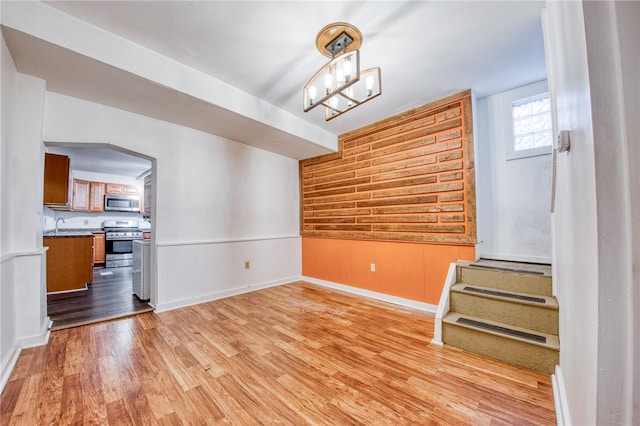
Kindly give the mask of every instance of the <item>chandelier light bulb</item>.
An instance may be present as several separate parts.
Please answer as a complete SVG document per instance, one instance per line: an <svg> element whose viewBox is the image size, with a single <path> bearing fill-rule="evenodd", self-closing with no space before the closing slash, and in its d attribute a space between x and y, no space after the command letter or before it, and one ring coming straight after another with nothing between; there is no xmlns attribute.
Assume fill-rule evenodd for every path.
<svg viewBox="0 0 640 426"><path fill-rule="evenodd" d="M353 105L353 102L351 98L353 98L353 89L352 87L348 87L346 90L346 93L349 98L347 105L349 107Z"/></svg>
<svg viewBox="0 0 640 426"><path fill-rule="evenodd" d="M342 69L338 68L336 70L336 79L338 83L338 85L341 85L344 81L344 73Z"/></svg>
<svg viewBox="0 0 640 426"><path fill-rule="evenodd" d="M367 96L371 96L372 95L372 91L374 80L373 76L369 75L366 79L365 81L367 90Z"/></svg>
<svg viewBox="0 0 640 426"><path fill-rule="evenodd" d="M331 74L327 74L325 77L325 80L326 94L329 94L331 91L333 80L333 78Z"/></svg>
<svg viewBox="0 0 640 426"><path fill-rule="evenodd" d="M336 96L334 96L329 99L329 102L331 110L331 115L333 115L337 113L336 108L338 104L338 100Z"/></svg>
<svg viewBox="0 0 640 426"><path fill-rule="evenodd" d="M350 60L348 59L346 59L343 64L343 69L345 77L345 81L349 83L350 79L352 71L352 64Z"/></svg>
<svg viewBox="0 0 640 426"><path fill-rule="evenodd" d="M310 86L308 90L309 100L309 104L311 105L314 103L317 92L317 88L313 85L311 86Z"/></svg>

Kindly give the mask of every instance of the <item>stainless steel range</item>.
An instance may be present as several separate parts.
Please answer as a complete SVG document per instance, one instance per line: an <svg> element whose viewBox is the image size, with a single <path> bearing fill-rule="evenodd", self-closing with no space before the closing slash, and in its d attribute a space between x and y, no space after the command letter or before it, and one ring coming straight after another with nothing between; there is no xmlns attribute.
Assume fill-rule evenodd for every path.
<svg viewBox="0 0 640 426"><path fill-rule="evenodd" d="M106 244L105 248L106 256L106 261L105 268L132 266L133 260L133 241L143 239L143 233L139 228L139 221L115 220L103 221L103 228L105 232L105 236Z"/></svg>

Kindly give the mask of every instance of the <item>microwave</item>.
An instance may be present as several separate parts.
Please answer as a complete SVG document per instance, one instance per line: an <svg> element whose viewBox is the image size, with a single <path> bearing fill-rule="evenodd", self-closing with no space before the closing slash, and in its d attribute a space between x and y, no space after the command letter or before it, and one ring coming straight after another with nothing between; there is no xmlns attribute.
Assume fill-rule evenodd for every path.
<svg viewBox="0 0 640 426"><path fill-rule="evenodd" d="M105 195L104 210L107 211L135 212L140 212L140 196L126 195Z"/></svg>

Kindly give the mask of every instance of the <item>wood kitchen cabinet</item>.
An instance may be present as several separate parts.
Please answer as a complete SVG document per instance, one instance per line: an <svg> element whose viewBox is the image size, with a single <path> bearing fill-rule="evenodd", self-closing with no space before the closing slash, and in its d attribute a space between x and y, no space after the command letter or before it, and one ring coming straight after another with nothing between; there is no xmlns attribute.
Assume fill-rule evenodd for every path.
<svg viewBox="0 0 640 426"><path fill-rule="evenodd" d="M132 185L124 185L123 189L123 193L126 195L139 195L139 191L137 187Z"/></svg>
<svg viewBox="0 0 640 426"><path fill-rule="evenodd" d="M90 182L89 208L89 212L104 212L104 205L105 183L99 182Z"/></svg>
<svg viewBox="0 0 640 426"><path fill-rule="evenodd" d="M118 195L119 194L123 194L123 184L110 183L106 183L105 186L105 194L109 194L110 195L114 194Z"/></svg>
<svg viewBox="0 0 640 426"><path fill-rule="evenodd" d="M89 211L90 197L90 182L88 181L77 179L73 179L73 187L72 210L75 211Z"/></svg>
<svg viewBox="0 0 640 426"><path fill-rule="evenodd" d="M105 233L93 233L93 265L101 265L105 264L106 260L105 245L106 241L105 237Z"/></svg>
<svg viewBox="0 0 640 426"><path fill-rule="evenodd" d="M120 194L127 195L138 195L139 193L137 186L123 184L113 183L106 183L106 188L105 193L111 195L115 194L116 195Z"/></svg>
<svg viewBox="0 0 640 426"><path fill-rule="evenodd" d="M93 279L92 256L92 234L84 236L65 236L43 237L43 246L48 247L46 254L46 270L47 292L55 292L86 289L86 283L90 283Z"/></svg>
<svg viewBox="0 0 640 426"><path fill-rule="evenodd" d="M53 209L60 210L68 210L70 207L70 187L69 183L70 169L70 158L63 155L45 153L44 170L44 186L43 203Z"/></svg>

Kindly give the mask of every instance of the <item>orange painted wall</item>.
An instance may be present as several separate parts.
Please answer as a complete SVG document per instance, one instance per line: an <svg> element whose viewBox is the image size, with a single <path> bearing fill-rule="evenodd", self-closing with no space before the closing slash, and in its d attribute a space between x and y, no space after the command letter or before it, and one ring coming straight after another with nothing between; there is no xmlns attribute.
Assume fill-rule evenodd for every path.
<svg viewBox="0 0 640 426"><path fill-rule="evenodd" d="M303 276L319 279L381 293L435 305L438 304L449 263L459 260L475 261L475 245L454 245L358 240L348 240L329 238L302 237L302 268ZM376 272L370 272L370 263L376 263Z"/></svg>

